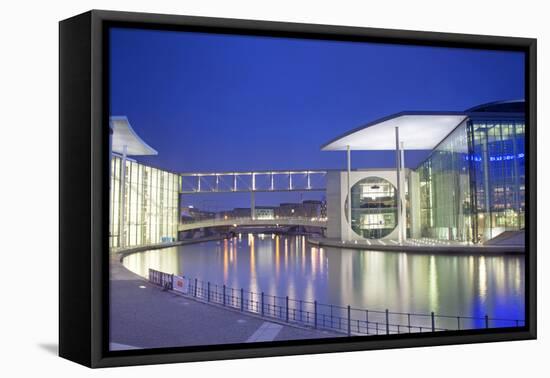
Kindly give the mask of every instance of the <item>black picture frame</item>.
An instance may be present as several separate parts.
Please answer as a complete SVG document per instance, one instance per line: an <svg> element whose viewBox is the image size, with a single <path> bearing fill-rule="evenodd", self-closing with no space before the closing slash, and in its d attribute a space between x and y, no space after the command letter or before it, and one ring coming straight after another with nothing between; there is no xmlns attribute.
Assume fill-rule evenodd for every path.
<svg viewBox="0 0 550 378"><path fill-rule="evenodd" d="M536 299L536 49L536 39L351 27L138 13L93 10L59 22L59 186L59 356L90 367L101 367L257 357L458 344L535 339L537 334ZM112 352L108 352L109 264L108 231L108 144L109 140L108 113L108 43L106 29L119 25L150 29L199 31L221 33L309 38L331 40L362 41L437 46L522 51L526 55L525 99L527 104L526 169L526 285L526 326L517 328L501 328L419 334L378 336L207 346Z"/></svg>

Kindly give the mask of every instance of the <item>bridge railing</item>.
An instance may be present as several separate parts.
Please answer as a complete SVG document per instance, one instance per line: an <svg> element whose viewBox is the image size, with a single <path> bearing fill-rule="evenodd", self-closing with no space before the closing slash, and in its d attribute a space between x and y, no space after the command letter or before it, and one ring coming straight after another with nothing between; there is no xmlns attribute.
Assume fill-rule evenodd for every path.
<svg viewBox="0 0 550 378"><path fill-rule="evenodd" d="M307 222L326 222L328 218L324 217L311 217L296 216L292 217L282 217L266 218L238 217L230 217L208 218L202 218L186 220L182 220L180 223L184 224L205 223L229 223L233 221L236 223L255 222L259 223L264 222L271 223L275 223L279 222L286 223L294 221Z"/></svg>
<svg viewBox="0 0 550 378"><path fill-rule="evenodd" d="M189 221L182 221L179 225L179 229L182 230L206 227L227 226L236 225L234 226L249 225L283 226L295 225L317 227L324 227L327 222L327 218L315 217L280 217L271 219L244 217L236 217L234 218L214 218L200 219Z"/></svg>
<svg viewBox="0 0 550 378"><path fill-rule="evenodd" d="M326 190L326 170L271 170L269 171L227 172L194 172L180 173L180 194L215 193L261 192L323 191Z"/></svg>
<svg viewBox="0 0 550 378"><path fill-rule="evenodd" d="M320 303L316 301L309 301L248 291L243 288L238 289L205 281L170 275L150 269L149 274L149 282L171 289L166 282L170 276L186 281L186 289L183 293L208 303L219 305L236 310L287 323L352 335L372 335L446 331L491 328L514 327L525 327L525 321L521 319L507 319L490 317L486 315L480 317L436 314L395 312L387 310L373 310L337 305ZM163 281L158 277L165 277Z"/></svg>

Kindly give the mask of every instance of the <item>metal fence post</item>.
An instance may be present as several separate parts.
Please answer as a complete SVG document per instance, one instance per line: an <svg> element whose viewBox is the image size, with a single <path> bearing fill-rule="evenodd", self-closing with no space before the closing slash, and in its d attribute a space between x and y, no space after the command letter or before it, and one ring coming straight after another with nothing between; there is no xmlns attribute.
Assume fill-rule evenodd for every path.
<svg viewBox="0 0 550 378"><path fill-rule="evenodd" d="M368 310L365 310L366 320L366 333L369 334L369 319Z"/></svg>
<svg viewBox="0 0 550 378"><path fill-rule="evenodd" d="M198 281L196 277L194 281L194 297L197 297L197 285Z"/></svg>
<svg viewBox="0 0 550 378"><path fill-rule="evenodd" d="M408 320L408 330L410 334L411 332L411 324L410 313L407 314Z"/></svg>
<svg viewBox="0 0 550 378"><path fill-rule="evenodd" d="M173 280L174 274L171 274L170 279L170 290L173 290L174 289L173 284Z"/></svg>
<svg viewBox="0 0 550 378"><path fill-rule="evenodd" d="M302 300L299 300L299 304L300 316L300 321L303 321L303 315L302 304Z"/></svg>
<svg viewBox="0 0 550 378"><path fill-rule="evenodd" d="M351 336L351 308L349 304L347 307L348 329L348 336Z"/></svg>
<svg viewBox="0 0 550 378"><path fill-rule="evenodd" d="M317 302L315 299L314 304L314 328L317 328Z"/></svg>
<svg viewBox="0 0 550 378"><path fill-rule="evenodd" d="M489 328L489 321L487 313L485 316L485 328Z"/></svg>
<svg viewBox="0 0 550 378"><path fill-rule="evenodd" d="M261 295L261 315L264 316L264 292L262 292Z"/></svg>
<svg viewBox="0 0 550 378"><path fill-rule="evenodd" d="M286 321L288 324L289 320L289 298L290 297L286 296Z"/></svg>
<svg viewBox="0 0 550 378"><path fill-rule="evenodd" d="M243 288L241 288L240 305L241 312L244 311L244 292Z"/></svg>
<svg viewBox="0 0 550 378"><path fill-rule="evenodd" d="M435 332L435 317L434 312L431 312L431 324L432 332Z"/></svg>
<svg viewBox="0 0 550 378"><path fill-rule="evenodd" d="M386 326L386 334L387 334L391 333L389 331L389 310L387 309L385 310Z"/></svg>
<svg viewBox="0 0 550 378"><path fill-rule="evenodd" d="M223 306L226 306L226 286L224 283L223 288Z"/></svg>
<svg viewBox="0 0 550 378"><path fill-rule="evenodd" d="M207 302L210 302L210 283L208 280L207 287Z"/></svg>

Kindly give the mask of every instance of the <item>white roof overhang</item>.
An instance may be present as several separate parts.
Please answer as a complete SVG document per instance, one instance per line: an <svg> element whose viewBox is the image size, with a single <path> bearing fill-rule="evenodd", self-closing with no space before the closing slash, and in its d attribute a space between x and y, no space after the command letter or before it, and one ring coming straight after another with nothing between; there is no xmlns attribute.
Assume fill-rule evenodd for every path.
<svg viewBox="0 0 550 378"><path fill-rule="evenodd" d="M347 133L329 142L320 148L324 151L344 151L349 146L350 150L395 150L396 146L395 128L399 126L399 138L405 150L432 150L461 123L468 117L463 113L407 112L409 113L400 113L378 120Z"/></svg>
<svg viewBox="0 0 550 378"><path fill-rule="evenodd" d="M120 154L124 154L124 149L126 146L126 155L130 156L143 155L156 155L159 153L141 139L133 129L126 116L112 116L110 119L110 124L112 131L112 151Z"/></svg>

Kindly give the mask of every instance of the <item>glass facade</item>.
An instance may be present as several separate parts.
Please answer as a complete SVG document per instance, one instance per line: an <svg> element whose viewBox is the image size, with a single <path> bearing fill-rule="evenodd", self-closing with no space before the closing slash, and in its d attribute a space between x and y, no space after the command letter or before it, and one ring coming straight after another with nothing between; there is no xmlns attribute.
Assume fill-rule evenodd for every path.
<svg viewBox="0 0 550 378"><path fill-rule="evenodd" d="M176 240L177 236L179 196L178 186L179 182L178 175L141 164L131 160L126 160L125 178L121 179L124 170L122 166L123 159L117 156L112 156L111 163L110 202L110 227L109 242L111 248L132 247L147 245Z"/></svg>
<svg viewBox="0 0 550 378"><path fill-rule="evenodd" d="M477 215L473 220L474 237L478 241L486 241L505 231L523 229L525 224L525 124L523 119L504 119L472 118L468 124L468 134L471 153L469 157L471 181L473 194L472 201L475 205Z"/></svg>
<svg viewBox="0 0 550 378"><path fill-rule="evenodd" d="M524 226L525 218L525 125L523 117L513 117L504 113L495 117L471 115L437 146L430 155L417 169L420 179L420 204L421 236L439 239L478 243L487 241L505 231L521 230Z"/></svg>
<svg viewBox="0 0 550 378"><path fill-rule="evenodd" d="M463 122L435 148L429 157L418 168L420 187L420 212L421 232L422 236L436 239L466 241L471 240L472 236L471 219L471 205L468 152L467 123Z"/></svg>
<svg viewBox="0 0 550 378"><path fill-rule="evenodd" d="M378 239L389 235L395 228L397 224L397 198L396 191L393 185L385 179L377 177L369 177L359 181L351 187L352 208L351 209L352 227L353 231L364 238L373 239ZM345 206L347 210L348 201L346 200Z"/></svg>

